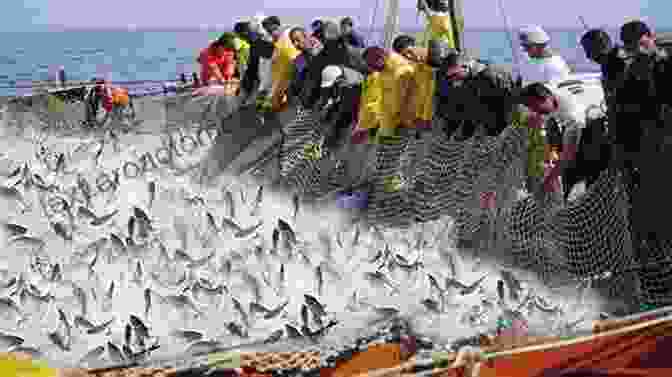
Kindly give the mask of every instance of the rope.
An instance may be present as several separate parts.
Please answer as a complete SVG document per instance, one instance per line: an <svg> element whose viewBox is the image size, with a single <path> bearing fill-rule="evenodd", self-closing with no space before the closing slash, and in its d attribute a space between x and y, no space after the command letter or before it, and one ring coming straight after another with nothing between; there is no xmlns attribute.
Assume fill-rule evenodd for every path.
<svg viewBox="0 0 672 377"><path fill-rule="evenodd" d="M129 81L111 81L106 83L123 86L124 85L133 85L157 83L160 84L181 82L178 80L133 80ZM42 81L42 82L33 83L29 85L0 85L0 89L26 89L48 87L61 84L56 81L52 82L46 82ZM61 90L66 90L82 86L86 86L95 85L95 82L87 81L74 81L71 83L66 82L66 85ZM54 89L61 89L60 87Z"/></svg>

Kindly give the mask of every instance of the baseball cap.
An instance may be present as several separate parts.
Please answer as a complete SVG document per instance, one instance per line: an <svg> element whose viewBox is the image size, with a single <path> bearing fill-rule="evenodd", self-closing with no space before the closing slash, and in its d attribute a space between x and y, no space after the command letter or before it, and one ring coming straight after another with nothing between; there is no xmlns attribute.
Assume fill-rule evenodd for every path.
<svg viewBox="0 0 672 377"><path fill-rule="evenodd" d="M344 75L343 69L339 66L331 65L324 68L322 72L322 76L321 87L325 88L333 86L338 79Z"/></svg>
<svg viewBox="0 0 672 377"><path fill-rule="evenodd" d="M545 44L550 41L550 37L540 26L532 25L521 28L519 35L520 40L521 44L525 45L534 44Z"/></svg>
<svg viewBox="0 0 672 377"><path fill-rule="evenodd" d="M628 45L637 43L643 35L650 34L651 32L650 28L642 21L632 21L625 24L621 27L620 33L620 37L624 44Z"/></svg>

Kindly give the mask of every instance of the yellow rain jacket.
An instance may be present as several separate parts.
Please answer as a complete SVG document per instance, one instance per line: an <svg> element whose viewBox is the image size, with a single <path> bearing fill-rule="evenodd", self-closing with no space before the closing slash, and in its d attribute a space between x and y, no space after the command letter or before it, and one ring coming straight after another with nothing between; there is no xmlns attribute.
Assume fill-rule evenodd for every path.
<svg viewBox="0 0 672 377"><path fill-rule="evenodd" d="M423 48L414 48L414 54L417 59L413 61L414 69L414 75L412 84L408 96L410 101L408 109L413 113L406 115L415 121L415 125L419 125L419 123L431 123L433 115L433 97L435 87L433 69L426 63L427 55L427 50Z"/></svg>
<svg viewBox="0 0 672 377"><path fill-rule="evenodd" d="M411 127L415 121L409 118L409 113L415 113L408 111L409 100L408 96L414 79L414 69L413 64L400 55L394 52L390 52L385 62L385 68L380 74L379 78L382 90L381 107L383 109L381 127L379 134L381 136L395 136L397 127Z"/></svg>
<svg viewBox="0 0 672 377"><path fill-rule="evenodd" d="M450 14L442 13L430 12L428 19L427 29L429 36L429 40L442 40L449 44L450 48L455 48L455 41L453 28Z"/></svg>
<svg viewBox="0 0 672 377"><path fill-rule="evenodd" d="M251 45L247 41L237 36L234 40L237 55L236 58L238 66L239 72L241 71L241 67L246 67L248 63L249 59Z"/></svg>
<svg viewBox="0 0 672 377"><path fill-rule="evenodd" d="M381 99L382 95L382 89L379 77L379 73L375 72L368 75L362 86L362 92L359 111L359 128L366 129L374 129L380 126L382 119Z"/></svg>
<svg viewBox="0 0 672 377"><path fill-rule="evenodd" d="M287 103L287 92L293 73L293 67L292 63L296 57L300 54L300 51L294 47L290 39L288 30L276 41L274 56L272 62L272 81L271 102L273 111L282 111Z"/></svg>

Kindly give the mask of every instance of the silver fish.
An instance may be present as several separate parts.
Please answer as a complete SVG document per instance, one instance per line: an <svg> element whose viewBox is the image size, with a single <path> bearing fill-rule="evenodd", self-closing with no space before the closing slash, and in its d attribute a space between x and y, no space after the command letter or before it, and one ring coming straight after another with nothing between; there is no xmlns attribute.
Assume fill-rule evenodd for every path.
<svg viewBox="0 0 672 377"><path fill-rule="evenodd" d="M260 220L257 224L244 229L239 230L241 231L236 232L234 236L237 238L244 238L249 236L257 231L263 224L263 220Z"/></svg>
<svg viewBox="0 0 672 377"><path fill-rule="evenodd" d="M292 198L293 208L293 214L292 216L295 221L297 217L300 209L300 199L298 195L299 194L293 194Z"/></svg>
<svg viewBox="0 0 672 377"><path fill-rule="evenodd" d="M189 354L197 355L200 354L205 354L214 352L222 346L222 343L217 341L211 340L200 340L190 345L185 352Z"/></svg>
<svg viewBox="0 0 672 377"><path fill-rule="evenodd" d="M88 299L86 293L81 287L77 286L73 286L73 293L79 303L80 307L80 312L81 316L85 316L84 317L88 315Z"/></svg>
<svg viewBox="0 0 672 377"><path fill-rule="evenodd" d="M231 219L235 219L236 218L236 214L235 205L232 193L228 190L225 193L225 201L228 212L227 217Z"/></svg>
<svg viewBox="0 0 672 377"><path fill-rule="evenodd" d="M271 333L268 338L267 337L264 341L265 344L269 344L278 342L282 338L284 334L284 330L282 328Z"/></svg>
<svg viewBox="0 0 672 377"><path fill-rule="evenodd" d="M17 224L12 223L2 222L2 226L3 230L7 233L8 238L11 238L20 236L24 235L28 232L28 228L25 227Z"/></svg>
<svg viewBox="0 0 672 377"><path fill-rule="evenodd" d="M258 279L253 275L247 271L243 271L242 274L244 280L248 286L252 291L255 301L258 302L262 301L261 285Z"/></svg>
<svg viewBox="0 0 672 377"><path fill-rule="evenodd" d="M124 328L124 344L129 345L132 343L133 329L130 323L126 323L125 327Z"/></svg>
<svg viewBox="0 0 672 377"><path fill-rule="evenodd" d="M118 346L108 341L107 344L107 349L109 357L112 362L117 364L121 364L125 363L126 359L126 358L123 353L119 348Z"/></svg>
<svg viewBox="0 0 672 377"><path fill-rule="evenodd" d="M229 322L226 326L227 330L233 335L242 338L248 338L248 334L246 330L240 325L234 322Z"/></svg>
<svg viewBox="0 0 672 377"><path fill-rule="evenodd" d="M208 225L215 233L219 233L220 231L219 227L217 225L214 217L210 212L206 212L206 214Z"/></svg>
<svg viewBox="0 0 672 377"><path fill-rule="evenodd" d="M222 223L221 228L223 229L227 229L231 231L235 234L242 233L243 231L242 227L232 220L229 218L225 217L222 219Z"/></svg>
<svg viewBox="0 0 672 377"><path fill-rule="evenodd" d="M65 240L67 241L71 241L73 240L73 236L70 230L68 230L66 226L63 223L59 222L54 222L56 223L51 223L52 229L55 233Z"/></svg>
<svg viewBox="0 0 672 377"><path fill-rule="evenodd" d="M5 350L9 349L10 348L22 345L24 343L24 339L20 337L4 333L0 333L0 349Z"/></svg>
<svg viewBox="0 0 672 377"><path fill-rule="evenodd" d="M296 244L297 242L296 234L292 228L288 223L281 219L279 219L277 224L277 228L282 232L287 235L288 239L291 244Z"/></svg>
<svg viewBox="0 0 672 377"><path fill-rule="evenodd" d="M461 295L468 295L474 293L480 286L484 280L488 275L484 275L473 283L469 285L467 285L453 278L446 278L446 287L451 287L458 288Z"/></svg>
<svg viewBox="0 0 672 377"><path fill-rule="evenodd" d="M78 174L77 181L77 185L84 197L88 206L92 206L92 200L93 192L91 186L81 174Z"/></svg>
<svg viewBox="0 0 672 377"><path fill-rule="evenodd" d="M288 305L289 301L285 301L285 302L281 304L277 307L273 309L268 310L265 312L264 319L268 320L277 317L285 308Z"/></svg>
<svg viewBox="0 0 672 377"><path fill-rule="evenodd" d="M426 308L430 311L437 314L441 312L440 304L437 302L431 299L428 298L423 300L421 302L425 308Z"/></svg>
<svg viewBox="0 0 672 377"><path fill-rule="evenodd" d="M324 282L324 278L323 274L322 267L323 266L319 265L315 267L315 277L317 284L317 292L319 296L323 296Z"/></svg>
<svg viewBox="0 0 672 377"><path fill-rule="evenodd" d="M72 336L72 328L69 322L67 317L63 311L60 307L57 311L58 311L59 321L63 324L65 333L64 335L67 342L68 347L70 347L71 340Z"/></svg>
<svg viewBox="0 0 672 377"><path fill-rule="evenodd" d="M317 317L323 317L327 315L325 308L324 310L324 305L319 302L314 296L308 294L304 294L304 299L309 308L314 316Z"/></svg>
<svg viewBox="0 0 672 377"><path fill-rule="evenodd" d="M114 217L116 216L119 211L120 210L116 209L111 212L105 215L96 218L90 222L90 225L95 226L99 226L103 225L109 221Z"/></svg>
<svg viewBox="0 0 672 377"><path fill-rule="evenodd" d="M154 202L156 198L157 189L157 185L156 181L150 181L148 184L148 191L149 195L148 202L148 208L152 208Z"/></svg>
<svg viewBox="0 0 672 377"><path fill-rule="evenodd" d="M88 329L94 328L95 326L94 324L83 316L79 315L75 315L73 323L78 327L80 327Z"/></svg>
<svg viewBox="0 0 672 377"><path fill-rule="evenodd" d="M90 350L80 359L80 363L85 364L87 364L97 362L101 359L105 351L105 347L103 346L98 346Z"/></svg>
<svg viewBox="0 0 672 377"><path fill-rule="evenodd" d="M129 321L137 335L144 338L149 338L149 329L140 318L132 314L129 317Z"/></svg>
<svg viewBox="0 0 672 377"><path fill-rule="evenodd" d="M252 209L250 213L251 216L257 216L259 209L260 209L263 198L263 186L260 185L257 191L257 193L254 201L252 205Z"/></svg>
<svg viewBox="0 0 672 377"><path fill-rule="evenodd" d="M145 224L150 225L152 224L152 221L145 211L134 205L133 210L133 216Z"/></svg>
<svg viewBox="0 0 672 377"><path fill-rule="evenodd" d="M274 228L272 234L272 247L271 251L274 253L277 253L279 238L280 240L280 231L276 228Z"/></svg>
<svg viewBox="0 0 672 377"><path fill-rule="evenodd" d="M189 342L195 342L203 339L205 335L197 331L187 330L174 330L170 332L170 335L179 339Z"/></svg>
<svg viewBox="0 0 672 377"><path fill-rule="evenodd" d="M133 272L133 277L131 281L138 285L142 285L144 280L144 269L140 260L137 260L135 264L135 268Z"/></svg>
<svg viewBox="0 0 672 377"><path fill-rule="evenodd" d="M25 200L22 194L14 187L0 186L0 197L6 200L14 201L20 203L23 207L24 211L31 207Z"/></svg>
<svg viewBox="0 0 672 377"><path fill-rule="evenodd" d="M380 271L374 272L365 272L364 276L366 280L367 280L375 286L384 286L390 288L394 292L399 293L400 291L396 284L393 283L385 274Z"/></svg>
<svg viewBox="0 0 672 377"><path fill-rule="evenodd" d="M11 320L18 322L24 321L25 317L22 311L14 301L10 298L0 297L0 315L6 319Z"/></svg>
<svg viewBox="0 0 672 377"><path fill-rule="evenodd" d="M506 287L508 290L510 299L516 302L520 300L520 296L523 290L523 287L521 281L517 279L511 271L502 270L500 272L502 279L506 285Z"/></svg>
<svg viewBox="0 0 672 377"><path fill-rule="evenodd" d="M119 236L111 232L110 237L110 241L115 249L119 252L124 253L124 255L128 251L126 246L122 240Z"/></svg>
<svg viewBox="0 0 672 377"><path fill-rule="evenodd" d="M240 314L242 320L246 327L250 327L250 323L248 315L241 304L237 299L233 298L232 297L232 301L234 305L234 309Z"/></svg>
<svg viewBox="0 0 672 377"><path fill-rule="evenodd" d="M249 307L249 312L252 314L261 313L265 313L263 314L270 312L270 309L269 309L262 305L258 303L254 302L250 302Z"/></svg>
<svg viewBox="0 0 672 377"><path fill-rule="evenodd" d="M294 339L303 337L300 331L293 326L289 325L290 324L285 324L285 329L287 334L290 339Z"/></svg>
<svg viewBox="0 0 672 377"><path fill-rule="evenodd" d="M87 334L98 334L109 329L110 325L115 322L116 318L113 318L93 327L87 330Z"/></svg>
<svg viewBox="0 0 672 377"><path fill-rule="evenodd" d="M497 283L497 290L498 298L500 302L504 302L505 300L505 285L504 281L500 280L498 280Z"/></svg>
<svg viewBox="0 0 672 377"><path fill-rule="evenodd" d="M68 352L71 350L69 345L65 342L60 334L56 332L52 332L48 334L48 336L49 340L60 349L63 351Z"/></svg>
<svg viewBox="0 0 672 377"><path fill-rule="evenodd" d="M149 288L145 288L144 293L143 291L144 301L144 311L145 317L149 317L149 314L151 310L152 303L151 296L151 291Z"/></svg>
<svg viewBox="0 0 672 377"><path fill-rule="evenodd" d="M135 354L131 348L129 344L123 344L122 347L122 352L124 356L127 360L132 360L135 358Z"/></svg>

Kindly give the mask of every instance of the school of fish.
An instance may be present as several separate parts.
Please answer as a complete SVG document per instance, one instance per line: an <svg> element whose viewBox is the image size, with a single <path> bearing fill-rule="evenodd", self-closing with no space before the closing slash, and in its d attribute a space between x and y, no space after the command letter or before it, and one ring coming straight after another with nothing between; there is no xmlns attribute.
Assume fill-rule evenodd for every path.
<svg viewBox="0 0 672 377"><path fill-rule="evenodd" d="M160 168L135 179L117 178L115 190L95 192L95 174L106 167L117 167L133 156L133 150L151 144L159 137L129 133L112 138L98 134L65 137L43 135L33 129L20 137L4 128L0 145L0 351L23 351L57 364L96 367L179 353L196 353L258 341L270 344L295 339L346 343L376 328L376 318L400 317L413 324L414 331L441 346L494 329L498 317L521 315L528 319L530 331L547 334L571 331L589 322L600 309L588 286L573 295L547 290L530 275L496 265L494 261L468 258L453 246L450 218L398 231L361 223L330 205L313 206L300 199L227 176L208 186L199 184L194 163ZM45 167L45 154L55 155L57 169ZM193 163L203 155L190 156Z"/></svg>

